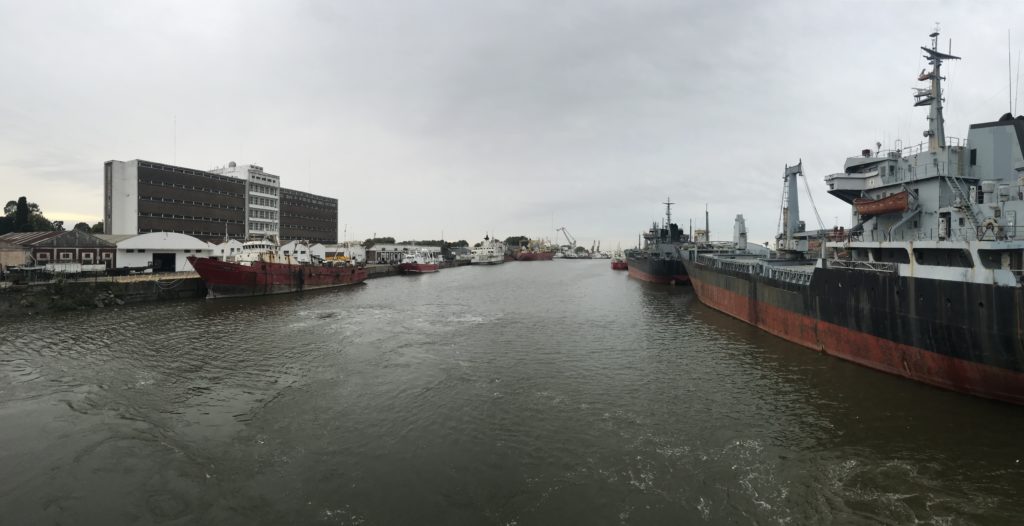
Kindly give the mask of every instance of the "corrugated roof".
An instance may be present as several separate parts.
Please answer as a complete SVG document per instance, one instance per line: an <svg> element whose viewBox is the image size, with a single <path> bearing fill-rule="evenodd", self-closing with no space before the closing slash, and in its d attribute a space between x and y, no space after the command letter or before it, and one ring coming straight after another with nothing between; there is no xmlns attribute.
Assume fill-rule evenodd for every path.
<svg viewBox="0 0 1024 526"><path fill-rule="evenodd" d="M24 246L2 240L0 240L0 250L25 250Z"/></svg>
<svg viewBox="0 0 1024 526"><path fill-rule="evenodd" d="M46 231L42 232L13 232L1 235L0 236L0 240L23 246L36 244L36 242L51 238L62 234L62 232L54 231Z"/></svg>
<svg viewBox="0 0 1024 526"><path fill-rule="evenodd" d="M58 232L56 236L51 236L32 242L32 245L38 247L76 247L80 248L84 247L93 248L115 248L114 244L103 240L87 232L76 230Z"/></svg>

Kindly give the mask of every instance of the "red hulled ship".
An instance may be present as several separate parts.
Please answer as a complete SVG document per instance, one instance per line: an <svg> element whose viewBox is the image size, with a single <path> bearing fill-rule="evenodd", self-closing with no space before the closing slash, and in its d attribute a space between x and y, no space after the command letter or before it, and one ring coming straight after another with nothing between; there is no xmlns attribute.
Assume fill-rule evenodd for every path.
<svg viewBox="0 0 1024 526"><path fill-rule="evenodd" d="M312 258L307 262L301 262L293 256L281 256L272 243L265 241L254 241L245 243L235 263L209 258L189 257L189 262L204 281L207 289L207 298L250 296L286 293L356 284L366 280L369 274L365 268L347 263L315 262Z"/></svg>
<svg viewBox="0 0 1024 526"><path fill-rule="evenodd" d="M421 250L417 252L406 254L398 267L399 272L408 274L429 273L436 272L440 269L439 261L433 255L426 251Z"/></svg>

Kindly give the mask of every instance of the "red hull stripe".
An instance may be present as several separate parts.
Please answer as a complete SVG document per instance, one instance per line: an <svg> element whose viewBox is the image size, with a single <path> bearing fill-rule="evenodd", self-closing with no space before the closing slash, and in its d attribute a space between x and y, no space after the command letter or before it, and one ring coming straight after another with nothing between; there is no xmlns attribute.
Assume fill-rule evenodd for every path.
<svg viewBox="0 0 1024 526"><path fill-rule="evenodd" d="M312 289L335 287L364 282L369 274L365 268L349 267L326 267L291 265L275 263L255 263L251 265L242 265L205 258L192 257L188 260L206 284L209 298L235 296L244 296L286 293Z"/></svg>
<svg viewBox="0 0 1024 526"><path fill-rule="evenodd" d="M629 276L645 281L661 284L670 284L674 283L679 284L687 283L691 280L688 275L672 275L670 276L654 275L641 271L636 268L631 266L628 269Z"/></svg>
<svg viewBox="0 0 1024 526"><path fill-rule="evenodd" d="M399 271L406 273L424 273L437 272L439 269L439 265L435 263L426 264L428 263L421 264L417 263L403 263L399 265Z"/></svg>
<svg viewBox="0 0 1024 526"><path fill-rule="evenodd" d="M1024 374L1008 370L949 357L854 330L753 300L729 290L692 279L691 282L701 302L715 309L758 327L774 335L809 348L872 368L932 385L965 393L1024 405Z"/></svg>

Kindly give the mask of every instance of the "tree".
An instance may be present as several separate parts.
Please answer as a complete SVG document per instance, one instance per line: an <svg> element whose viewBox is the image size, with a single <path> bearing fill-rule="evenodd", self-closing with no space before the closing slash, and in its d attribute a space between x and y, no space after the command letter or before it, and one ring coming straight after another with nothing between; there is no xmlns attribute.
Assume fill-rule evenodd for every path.
<svg viewBox="0 0 1024 526"><path fill-rule="evenodd" d="M65 231L63 224L65 222L57 220L59 221L54 221L51 223L52 227L51 230L61 232Z"/></svg>
<svg viewBox="0 0 1024 526"><path fill-rule="evenodd" d="M31 231L30 212L26 197L22 196L17 201L16 206L14 224L14 230L17 232L26 232Z"/></svg>
<svg viewBox="0 0 1024 526"><path fill-rule="evenodd" d="M368 249L379 243L395 244L395 237L373 237L365 240L363 244L364 248Z"/></svg>
<svg viewBox="0 0 1024 526"><path fill-rule="evenodd" d="M4 215L6 216L14 214L16 210L17 206L17 200L8 201L4 207Z"/></svg>
<svg viewBox="0 0 1024 526"><path fill-rule="evenodd" d="M92 233L100 233L100 234L104 233L104 221L100 221L91 226L90 231Z"/></svg>
<svg viewBox="0 0 1024 526"><path fill-rule="evenodd" d="M529 242L529 238L527 236L523 236L511 236L506 238L505 241L506 246L511 247L517 247Z"/></svg>
<svg viewBox="0 0 1024 526"><path fill-rule="evenodd" d="M75 230L77 230L85 232L90 232L91 229L89 224L85 222L80 222L76 224L75 224L73 228Z"/></svg>

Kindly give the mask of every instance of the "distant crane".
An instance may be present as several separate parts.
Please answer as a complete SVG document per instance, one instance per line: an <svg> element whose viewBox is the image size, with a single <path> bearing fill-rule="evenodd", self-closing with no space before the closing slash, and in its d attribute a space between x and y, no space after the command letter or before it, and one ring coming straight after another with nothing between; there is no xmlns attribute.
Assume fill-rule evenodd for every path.
<svg viewBox="0 0 1024 526"><path fill-rule="evenodd" d="M570 250L575 250L576 246L576 239L569 233L565 227L561 227L555 231L560 231L564 236L569 244Z"/></svg>

